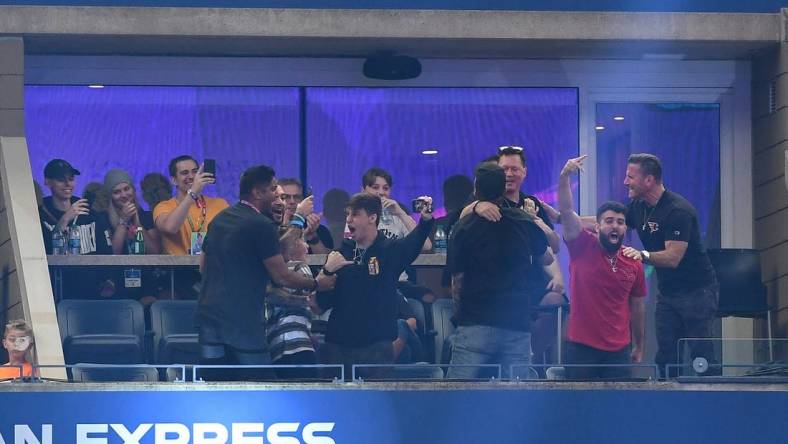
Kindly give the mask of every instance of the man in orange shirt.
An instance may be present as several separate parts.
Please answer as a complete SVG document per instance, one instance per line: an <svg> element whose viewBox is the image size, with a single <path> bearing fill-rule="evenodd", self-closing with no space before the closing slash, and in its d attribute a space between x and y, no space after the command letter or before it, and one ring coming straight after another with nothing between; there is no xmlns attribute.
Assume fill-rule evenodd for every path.
<svg viewBox="0 0 788 444"><path fill-rule="evenodd" d="M215 182L213 174L203 172L202 168L192 156L183 155L170 160L169 169L172 183L176 186L176 194L174 198L160 202L155 208L153 212L156 227L162 235L162 246L165 253L172 255L189 255L193 241L204 237L211 220L220 212L229 206L225 199L208 197L203 194L204 187Z"/></svg>

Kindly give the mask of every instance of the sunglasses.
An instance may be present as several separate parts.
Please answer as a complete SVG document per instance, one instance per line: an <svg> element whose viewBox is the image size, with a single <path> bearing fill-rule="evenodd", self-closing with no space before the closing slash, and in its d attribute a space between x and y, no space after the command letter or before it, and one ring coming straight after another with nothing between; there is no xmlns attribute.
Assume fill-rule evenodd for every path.
<svg viewBox="0 0 788 444"><path fill-rule="evenodd" d="M498 153L510 152L517 153L521 153L525 150L522 147L518 146L502 146L498 147Z"/></svg>

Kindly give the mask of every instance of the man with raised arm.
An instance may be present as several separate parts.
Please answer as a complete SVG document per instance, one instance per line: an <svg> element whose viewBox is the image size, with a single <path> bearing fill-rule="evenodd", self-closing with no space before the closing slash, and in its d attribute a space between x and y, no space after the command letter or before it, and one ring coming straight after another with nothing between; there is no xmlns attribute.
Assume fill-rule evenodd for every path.
<svg viewBox="0 0 788 444"><path fill-rule="evenodd" d="M558 192L564 240L568 248L570 257L570 292L572 296L566 347L566 363L584 365L619 365L642 362L644 346L646 285L642 262L623 255L622 241L626 231L626 206L618 202L608 201L597 209L595 231L584 230L580 216L575 212L571 188L571 176L580 171L587 155L567 160L560 174ZM567 367L566 374L570 379L625 378L631 375L627 367Z"/></svg>

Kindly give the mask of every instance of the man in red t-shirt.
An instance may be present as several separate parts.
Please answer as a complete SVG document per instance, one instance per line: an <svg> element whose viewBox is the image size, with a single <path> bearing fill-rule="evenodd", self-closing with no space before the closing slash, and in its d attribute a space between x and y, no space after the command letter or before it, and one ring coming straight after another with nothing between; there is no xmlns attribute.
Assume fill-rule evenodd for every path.
<svg viewBox="0 0 788 444"><path fill-rule="evenodd" d="M645 279L642 262L622 255L622 243L626 228L626 206L618 202L606 202L596 212L596 233L583 229L581 218L574 210L570 179L570 175L581 170L586 155L568 161L561 172L559 182L559 200L564 239L570 253L570 283L571 305L565 363L591 365L617 365L641 362L644 348L645 310L644 300L646 294ZM566 374L569 379L626 378L630 375L628 367L567 367Z"/></svg>

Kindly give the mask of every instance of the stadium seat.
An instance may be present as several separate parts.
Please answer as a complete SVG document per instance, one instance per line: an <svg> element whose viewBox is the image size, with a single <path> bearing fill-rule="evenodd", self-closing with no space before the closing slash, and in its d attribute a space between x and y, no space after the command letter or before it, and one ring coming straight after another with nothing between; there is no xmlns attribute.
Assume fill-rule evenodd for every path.
<svg viewBox="0 0 788 444"><path fill-rule="evenodd" d="M154 362L158 364L195 364L199 362L200 354L197 331L194 320L194 315L197 305L196 301L170 300L163 300L153 303L150 308L151 316L151 321L154 355Z"/></svg>
<svg viewBox="0 0 788 444"><path fill-rule="evenodd" d="M57 307L57 315L66 363L135 364L144 363L144 312L141 304L133 300L80 300L69 299L60 302Z"/></svg>
<svg viewBox="0 0 788 444"><path fill-rule="evenodd" d="M159 374L157 369L153 367L116 367L87 366L83 367L75 367L71 368L72 382L159 382Z"/></svg>

